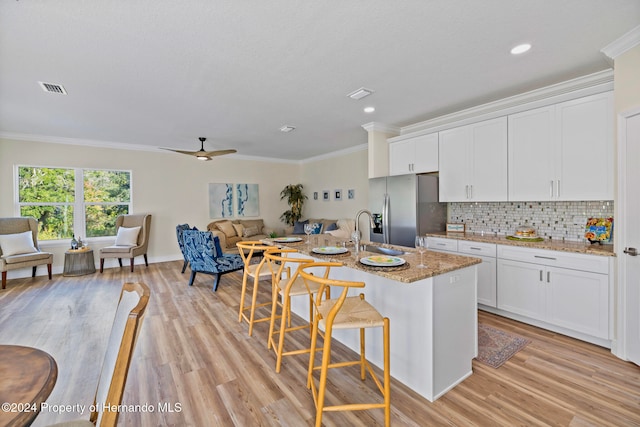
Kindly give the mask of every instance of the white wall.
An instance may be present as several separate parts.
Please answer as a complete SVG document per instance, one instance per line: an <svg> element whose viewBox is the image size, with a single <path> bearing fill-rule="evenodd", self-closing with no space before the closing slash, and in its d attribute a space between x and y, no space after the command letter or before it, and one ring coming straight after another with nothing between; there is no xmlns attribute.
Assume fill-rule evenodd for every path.
<svg viewBox="0 0 640 427"><path fill-rule="evenodd" d="M182 223L188 223L204 230L210 221L208 207L208 183L259 183L260 216L270 228L284 228L279 219L280 214L288 208L286 201L280 201L280 191L285 185L300 182L300 164L288 162L265 162L221 157L205 163L181 154L92 147L0 139L0 217L16 216L14 204L14 165L97 168L132 170L133 213L149 213L153 215L149 250L148 254L150 262L155 262L182 258L175 237L175 225ZM44 249L54 253L54 273L61 273L64 262L64 254L69 242L65 242L58 245L44 244ZM97 260L97 249L114 242L98 242L89 240L89 245L95 250L94 254ZM8 277L25 277L29 272L9 272ZM108 259L104 265L110 267L118 263ZM44 274L46 269L40 268L37 273ZM136 262L143 262L141 257Z"/></svg>
<svg viewBox="0 0 640 427"><path fill-rule="evenodd" d="M358 210L368 207L368 153L365 144L357 150L339 156L304 162L301 171L301 182L304 186L308 199L303 210L303 218L326 218L331 219L354 218ZM337 188L342 190L342 200L338 201L334 200L334 192ZM330 192L330 201L322 201L322 193L325 189ZM354 189L354 199L348 199L348 189ZM314 200L313 196L314 192L318 192L318 199Z"/></svg>

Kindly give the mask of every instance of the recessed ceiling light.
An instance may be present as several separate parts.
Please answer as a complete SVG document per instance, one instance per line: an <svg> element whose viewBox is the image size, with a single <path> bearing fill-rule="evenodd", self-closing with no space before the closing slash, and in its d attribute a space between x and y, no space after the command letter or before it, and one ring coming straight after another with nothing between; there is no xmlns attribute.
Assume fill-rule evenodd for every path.
<svg viewBox="0 0 640 427"><path fill-rule="evenodd" d="M375 112L375 107L369 106L370 107L365 107L364 110L365 113L371 113Z"/></svg>
<svg viewBox="0 0 640 427"><path fill-rule="evenodd" d="M280 131L283 132L287 133L292 131L295 130L295 127L293 126L286 125L282 127L281 126Z"/></svg>
<svg viewBox="0 0 640 427"><path fill-rule="evenodd" d="M355 100L359 100L363 98L372 94L373 92L374 91L363 87L347 95L349 97Z"/></svg>
<svg viewBox="0 0 640 427"><path fill-rule="evenodd" d="M526 43L515 46L511 50L511 54L516 55L518 55L526 52L530 50L531 48L531 44Z"/></svg>

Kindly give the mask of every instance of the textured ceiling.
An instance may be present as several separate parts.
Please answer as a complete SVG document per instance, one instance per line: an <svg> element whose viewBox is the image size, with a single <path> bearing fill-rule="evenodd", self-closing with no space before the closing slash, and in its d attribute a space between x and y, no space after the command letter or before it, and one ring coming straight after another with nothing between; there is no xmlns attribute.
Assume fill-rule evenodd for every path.
<svg viewBox="0 0 640 427"><path fill-rule="evenodd" d="M403 126L529 90L610 68L601 49L640 24L640 0L451 0L447 1L423 0L335 0L308 2L296 0L192 0L132 0L127 2L74 0L0 0L0 135L67 139L110 146L115 143L198 150L198 136L208 137L205 149L238 149L238 155L300 160L364 144L368 137L360 125L373 121L390 125ZM43 93L37 81L63 84L69 95ZM532 51L516 58L508 53L511 47L521 42L533 43ZM358 102L345 95L363 86L376 93ZM293 133L279 132L283 124L297 127ZM362 110L367 105L376 106L376 113L366 115Z"/></svg>

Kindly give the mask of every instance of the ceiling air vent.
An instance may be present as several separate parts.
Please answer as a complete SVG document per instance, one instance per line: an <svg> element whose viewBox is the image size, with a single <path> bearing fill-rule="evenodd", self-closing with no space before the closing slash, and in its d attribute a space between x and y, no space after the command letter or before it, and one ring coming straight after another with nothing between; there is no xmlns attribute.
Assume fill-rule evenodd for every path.
<svg viewBox="0 0 640 427"><path fill-rule="evenodd" d="M63 86L59 84L48 83L44 82L38 82L41 87L45 92L52 93L62 94L66 95L67 93Z"/></svg>
<svg viewBox="0 0 640 427"><path fill-rule="evenodd" d="M372 94L373 90L362 87L362 88L358 89L355 91L347 95L349 97L355 100L359 100L363 98Z"/></svg>

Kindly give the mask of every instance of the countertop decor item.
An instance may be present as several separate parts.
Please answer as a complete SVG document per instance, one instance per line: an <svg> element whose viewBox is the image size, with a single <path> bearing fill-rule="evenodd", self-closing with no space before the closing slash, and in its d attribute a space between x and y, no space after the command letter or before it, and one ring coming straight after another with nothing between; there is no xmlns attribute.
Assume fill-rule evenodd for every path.
<svg viewBox="0 0 640 427"><path fill-rule="evenodd" d="M585 229L585 238L592 243L610 243L613 235L613 218L588 218Z"/></svg>
<svg viewBox="0 0 640 427"><path fill-rule="evenodd" d="M544 241L544 238L539 236L529 237L508 236L505 236L506 239L511 240L517 241L536 242L540 242Z"/></svg>
<svg viewBox="0 0 640 427"><path fill-rule="evenodd" d="M463 223L446 223L446 232L449 233L455 232L458 233L464 233L465 231L465 224Z"/></svg>

